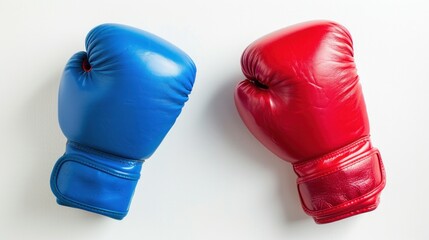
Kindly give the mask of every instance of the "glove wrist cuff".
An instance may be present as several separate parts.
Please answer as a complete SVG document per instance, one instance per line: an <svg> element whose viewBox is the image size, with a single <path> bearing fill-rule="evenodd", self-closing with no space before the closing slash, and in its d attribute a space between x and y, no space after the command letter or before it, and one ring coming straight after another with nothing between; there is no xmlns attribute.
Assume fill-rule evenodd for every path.
<svg viewBox="0 0 429 240"><path fill-rule="evenodd" d="M62 205L78 208L93 212L117 219L121 219L126 216L138 180L140 176L140 172L143 161L130 159L126 159L100 152L73 142L68 142L66 148L66 152L56 163L52 172L50 183L52 191L57 198L57 202Z"/></svg>
<svg viewBox="0 0 429 240"><path fill-rule="evenodd" d="M298 176L297 183L303 209L308 215L312 216L317 223L327 223L332 222L355 215L373 210L378 206L379 200L379 195L385 184L385 173L381 157L379 151L372 147L369 137L364 137L338 150L318 158L294 165L294 169Z"/></svg>

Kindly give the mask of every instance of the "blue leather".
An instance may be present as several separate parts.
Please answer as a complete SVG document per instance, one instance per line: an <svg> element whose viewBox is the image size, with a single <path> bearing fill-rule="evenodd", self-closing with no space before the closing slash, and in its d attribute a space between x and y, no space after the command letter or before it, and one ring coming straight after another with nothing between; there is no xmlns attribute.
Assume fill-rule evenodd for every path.
<svg viewBox="0 0 429 240"><path fill-rule="evenodd" d="M170 43L150 33L124 25L114 24L103 24L90 31L86 39L87 52L79 52L72 56L65 68L61 80L58 99L58 110L60 127L68 140L65 153L56 163L51 176L51 188L59 204L83 209L121 220L127 213L140 173L143 161L152 155L175 122L193 87L196 71L195 65L188 55Z"/></svg>

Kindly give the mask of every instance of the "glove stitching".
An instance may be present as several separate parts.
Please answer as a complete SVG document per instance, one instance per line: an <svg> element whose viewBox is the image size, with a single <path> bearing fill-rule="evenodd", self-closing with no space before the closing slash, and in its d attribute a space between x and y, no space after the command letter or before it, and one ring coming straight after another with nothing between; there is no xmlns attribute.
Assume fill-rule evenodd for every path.
<svg viewBox="0 0 429 240"><path fill-rule="evenodd" d="M370 137L368 136L364 136L366 137L361 138L356 141L330 153L323 156L317 159L313 160L310 160L312 159L306 161L294 164L294 168L298 169L303 168L308 165L310 165L333 158L340 156L347 152L350 149L363 142L368 141L369 141Z"/></svg>
<svg viewBox="0 0 429 240"><path fill-rule="evenodd" d="M318 223L327 223L336 221L342 219L352 216L362 213L374 210L377 206L378 205L374 204L368 207L353 211L336 216L332 217L323 218L319 219L316 217L315 216L315 221Z"/></svg>
<svg viewBox="0 0 429 240"><path fill-rule="evenodd" d="M113 171L110 170L109 167L102 166L101 164L96 164L89 161L81 160L83 159L78 159L73 156L69 156L69 158L68 159L64 159L62 164L61 165L68 161L77 162L100 171L104 172L117 177L132 180L137 180L140 178L139 174L134 174L132 175L136 175L136 177L128 176L131 174L123 174Z"/></svg>
<svg viewBox="0 0 429 240"><path fill-rule="evenodd" d="M378 152L376 149L372 149L376 151L372 153L367 156L359 158L356 159L344 165L347 165L345 166L339 166L331 170L320 175L315 176L308 179L305 179L305 177L299 178L300 180L297 181L297 184L300 184L322 179L327 177L327 175L330 175L341 170L345 170L359 163L369 159L373 157L373 155L377 155L377 151Z"/></svg>
<svg viewBox="0 0 429 240"><path fill-rule="evenodd" d="M113 158L115 160L124 163L133 162L143 162L146 160L134 159L130 159L115 155L103 152L102 151L91 148L72 141L69 141L68 144L82 151L87 152L105 157L109 158Z"/></svg>
<svg viewBox="0 0 429 240"><path fill-rule="evenodd" d="M76 201L68 198L64 196L64 195L60 193L60 195L56 197L58 197L62 200L70 204L74 205L83 209L89 210L91 211L109 215L113 215L119 217L125 216L126 212L123 213L114 211L105 210L87 205Z"/></svg>

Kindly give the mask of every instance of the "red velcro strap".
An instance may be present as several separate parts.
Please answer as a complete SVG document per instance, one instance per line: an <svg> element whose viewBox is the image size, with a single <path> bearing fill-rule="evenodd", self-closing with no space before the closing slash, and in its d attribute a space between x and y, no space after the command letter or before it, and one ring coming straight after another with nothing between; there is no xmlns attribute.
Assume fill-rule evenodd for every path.
<svg viewBox="0 0 429 240"><path fill-rule="evenodd" d="M373 210L377 207L379 194L385 185L385 175L383 165L379 151L371 146L369 136L358 140L336 151L317 159L294 165L294 170L299 176L297 183L302 205L307 214L313 216L318 223L323 223L330 222L361 213Z"/></svg>

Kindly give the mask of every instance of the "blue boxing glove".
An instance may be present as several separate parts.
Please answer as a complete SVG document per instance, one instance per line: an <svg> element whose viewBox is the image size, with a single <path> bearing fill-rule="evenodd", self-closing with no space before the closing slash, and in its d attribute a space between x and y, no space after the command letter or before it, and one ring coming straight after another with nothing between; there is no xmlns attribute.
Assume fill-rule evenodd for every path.
<svg viewBox="0 0 429 240"><path fill-rule="evenodd" d="M51 188L59 204L82 209L118 219L126 217L144 160L152 155L176 120L193 87L196 71L193 61L181 50L170 43L150 33L124 25L112 24L103 24L90 31L86 39L86 52L79 52L72 56L65 67L59 88L58 109L60 127L67 138L65 154L56 162L50 180Z"/></svg>

